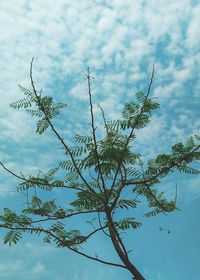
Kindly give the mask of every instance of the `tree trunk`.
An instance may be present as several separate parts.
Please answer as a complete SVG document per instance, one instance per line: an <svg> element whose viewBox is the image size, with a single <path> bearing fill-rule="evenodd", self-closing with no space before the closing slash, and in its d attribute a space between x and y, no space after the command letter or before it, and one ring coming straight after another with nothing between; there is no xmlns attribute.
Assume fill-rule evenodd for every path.
<svg viewBox="0 0 200 280"><path fill-rule="evenodd" d="M130 261L127 255L127 254L122 248L119 241L118 234L113 223L110 211L109 209L106 213L107 216L108 226L109 231L113 245L119 257L126 267L130 272L133 276L133 279L138 280L145 280L145 279L142 275L137 269Z"/></svg>

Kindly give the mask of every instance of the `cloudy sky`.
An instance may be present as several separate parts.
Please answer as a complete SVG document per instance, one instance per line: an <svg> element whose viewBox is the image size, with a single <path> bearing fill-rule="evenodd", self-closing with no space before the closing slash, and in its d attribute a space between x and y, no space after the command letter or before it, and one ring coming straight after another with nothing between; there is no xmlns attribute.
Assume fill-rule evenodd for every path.
<svg viewBox="0 0 200 280"><path fill-rule="evenodd" d="M8 104L21 97L17 84L30 88L29 69L31 58L35 56L34 69L34 78L37 88L42 88L44 93L52 95L56 101L68 103L68 108L57 122L57 124L68 144L76 132L81 133L88 129L88 119L87 86L85 78L86 69L89 66L94 77L92 88L95 103L102 106L108 119L118 118L124 102L132 99L135 92L147 90L153 64L155 64L155 77L151 95L159 99L162 108L152 116L152 124L139 132L135 148L148 158L167 151L171 145L199 132L199 93L200 87L199 78L200 56L199 24L200 4L194 0L148 0L29 0L0 0L0 34L1 39L0 50L1 65L0 70L1 85L0 90L1 101L0 108L0 160L13 170L27 173L39 169L47 169L54 166L63 155L55 138L49 132L41 136L35 135L35 122L22 112L17 112L10 109ZM166 217L160 216L154 219L145 221L143 228L128 233L126 241L128 246L133 249L132 258L147 280L178 280L199 279L200 241L199 206L200 194L199 177L177 175L165 181L165 187L170 195L174 195L176 182L178 186L178 206L183 210ZM126 272L89 261L64 250L59 250L52 246L45 246L34 237L27 237L15 247L8 248L3 245L3 233L0 233L0 271L1 279L12 280L16 279L51 280L79 280L101 279L129 280L130 276ZM0 169L0 195L1 207L10 206L18 208L23 202L22 197L14 192L18 182ZM89 247L111 259L117 260L106 240L98 236L97 242L93 241ZM99 111L96 104L97 124L100 133L102 125ZM159 230L160 225L164 230Z"/></svg>

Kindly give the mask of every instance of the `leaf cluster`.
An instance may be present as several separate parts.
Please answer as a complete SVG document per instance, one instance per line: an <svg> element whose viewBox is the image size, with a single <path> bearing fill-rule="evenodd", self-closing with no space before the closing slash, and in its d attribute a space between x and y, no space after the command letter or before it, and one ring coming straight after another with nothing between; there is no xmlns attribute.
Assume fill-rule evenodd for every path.
<svg viewBox="0 0 200 280"><path fill-rule="evenodd" d="M53 119L57 116L59 115L61 109L65 108L67 105L63 103L54 103L52 97L46 96L42 97L42 90L38 92L32 91L23 87L19 84L19 88L22 93L25 97L10 104L10 107L14 109L25 109L26 112L30 115L38 118L36 133L42 134L49 126L49 121L47 120L51 120Z"/></svg>

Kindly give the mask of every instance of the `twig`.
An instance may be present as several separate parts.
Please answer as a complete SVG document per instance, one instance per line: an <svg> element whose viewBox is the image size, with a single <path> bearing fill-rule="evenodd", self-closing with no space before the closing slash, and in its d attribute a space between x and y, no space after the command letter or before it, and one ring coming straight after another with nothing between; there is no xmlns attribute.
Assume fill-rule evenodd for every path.
<svg viewBox="0 0 200 280"><path fill-rule="evenodd" d="M81 211L68 214L61 216L53 216L47 215L48 218L36 220L30 222L30 224L34 223L38 223L48 221L56 220L65 219L70 217L75 216L82 214L96 213L103 212L103 210L87 210L85 211ZM45 215L40 215L43 216L47 216Z"/></svg>
<svg viewBox="0 0 200 280"><path fill-rule="evenodd" d="M78 166L77 165L75 160L71 152L69 147L66 144L60 135L57 131L52 123L49 118L44 107L41 103L34 84L32 70L33 66L34 56L31 61L30 68L30 75L31 85L33 89L34 94L37 100L38 104L46 119L46 120L54 133L66 150L70 156L74 166L77 172L82 180L86 186L91 192L95 193L95 192L89 185L81 173L81 172Z"/></svg>
<svg viewBox="0 0 200 280"><path fill-rule="evenodd" d="M101 106L100 105L99 103L98 106L100 108L102 115L104 123L104 124L107 134L109 133L108 128L107 122L106 121L104 112Z"/></svg>
<svg viewBox="0 0 200 280"><path fill-rule="evenodd" d="M104 234L110 238L110 235L108 234L104 231L104 227L102 226L100 217L100 213L96 213L98 214L98 218L99 224ZM107 227L107 226L106 225L106 227Z"/></svg>
<svg viewBox="0 0 200 280"><path fill-rule="evenodd" d="M83 240L84 241L85 241L90 238L90 237L96 233L101 230L103 230L109 226L106 225L104 226L102 226L96 229L85 237ZM81 243L76 243L79 244Z"/></svg>
<svg viewBox="0 0 200 280"><path fill-rule="evenodd" d="M166 168L165 168L159 172L154 176L145 180L141 181L131 181L125 182L125 185L130 185L134 184L135 185L148 183L156 179L164 173L168 172L174 167L175 167L181 162L187 158L187 156L193 153L199 149L200 147L200 145L197 145L191 152L187 154L182 157L180 157L178 161L174 162Z"/></svg>
<svg viewBox="0 0 200 280"><path fill-rule="evenodd" d="M0 163L0 164L3 168L5 170L9 173L15 177L19 179L33 184L34 186L34 184L38 185L36 184L38 183L33 180L24 178L25 177L20 176L9 169L1 162ZM41 182L38 184L51 187L63 188L72 189L80 190L83 191L83 189L76 187L72 187L64 185L62 186L58 186L52 183L53 184ZM38 178L36 179L40 179L44 180L42 178Z"/></svg>
<svg viewBox="0 0 200 280"><path fill-rule="evenodd" d="M140 113L136 119L135 122L134 126L133 126L129 135L126 142L122 153L121 156L120 160L119 160L117 169L115 173L115 174L111 188L111 192L113 190L118 173L120 169L121 163L122 165L123 158L125 154L127 148L131 138L133 134L134 130L137 125L140 118L143 112L146 102L151 90L152 82L153 84L154 72L154 66L153 64L153 68L150 81L148 88L148 90L142 107Z"/></svg>
<svg viewBox="0 0 200 280"><path fill-rule="evenodd" d="M91 78L89 68L88 66L87 73L88 88L89 102L90 106L91 122L92 131L94 146L94 151L97 163L98 169L98 173L99 173L102 184L103 189L105 194L106 200L107 198L107 194L105 186L105 184L103 176L100 162L98 152L96 136L95 130L94 120L93 107L91 91Z"/></svg>
<svg viewBox="0 0 200 280"><path fill-rule="evenodd" d="M177 198L177 184L176 182L175 191L175 196L174 203L176 206Z"/></svg>
<svg viewBox="0 0 200 280"><path fill-rule="evenodd" d="M5 228L13 230L27 231L34 231L34 230L39 232L44 233L51 236L56 240L57 240L62 243L64 241L60 239L50 231L45 229L40 228L36 228L30 227L32 228L25 227L27 228L13 227L8 227L10 226L0 224L1 229L2 228ZM67 247L68 249L72 251L89 259L91 259L101 263L113 266L120 267L126 269L127 269L127 267L123 265L110 262L94 257L91 256L70 247Z"/></svg>
<svg viewBox="0 0 200 280"><path fill-rule="evenodd" d="M121 171L121 185L118 190L117 194L114 200L112 205L111 206L111 210L114 209L115 206L120 196L122 190L125 185L124 183L126 182L127 174L125 167L122 165L124 170L124 177Z"/></svg>

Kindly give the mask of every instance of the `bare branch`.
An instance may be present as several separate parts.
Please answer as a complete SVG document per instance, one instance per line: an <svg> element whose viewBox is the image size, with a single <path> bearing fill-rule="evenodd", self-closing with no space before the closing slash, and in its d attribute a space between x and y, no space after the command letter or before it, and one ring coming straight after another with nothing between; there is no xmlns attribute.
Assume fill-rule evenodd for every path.
<svg viewBox="0 0 200 280"><path fill-rule="evenodd" d="M103 189L105 194L106 200L107 198L107 194L105 186L105 184L103 176L100 162L98 152L96 136L95 129L94 120L93 107L91 91L91 77L89 69L89 66L88 69L87 74L88 88L89 102L90 106L91 122L92 132L94 144L94 151L97 163L98 168L98 172L101 180Z"/></svg>
<svg viewBox="0 0 200 280"><path fill-rule="evenodd" d="M0 164L3 168L5 170L12 175L17 178L25 181L30 181L26 179L21 176L18 175L9 169L1 162L0 163Z"/></svg>
<svg viewBox="0 0 200 280"><path fill-rule="evenodd" d="M99 224L104 234L110 238L110 235L105 232L107 231L105 231L103 226L102 225L100 215L100 213L98 213L98 218ZM107 227L107 226L106 225L106 227Z"/></svg>
<svg viewBox="0 0 200 280"><path fill-rule="evenodd" d="M109 132L108 129L107 121L106 123L105 115L103 109L100 105L99 103L98 106L100 108L104 122L104 126L108 135Z"/></svg>
<svg viewBox="0 0 200 280"><path fill-rule="evenodd" d="M104 226L102 226L96 229L89 234L84 238L84 242L85 241L90 238L90 237L96 233L101 230L103 230L109 226L106 225ZM79 244L78 242L77 244Z"/></svg>
<svg viewBox="0 0 200 280"><path fill-rule="evenodd" d="M178 187L177 189L177 184L176 182L175 191L175 197L174 202L176 206L177 199L177 195L178 189L177 191Z"/></svg>

